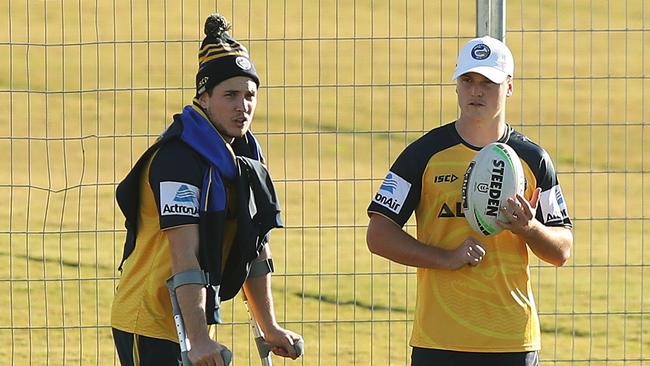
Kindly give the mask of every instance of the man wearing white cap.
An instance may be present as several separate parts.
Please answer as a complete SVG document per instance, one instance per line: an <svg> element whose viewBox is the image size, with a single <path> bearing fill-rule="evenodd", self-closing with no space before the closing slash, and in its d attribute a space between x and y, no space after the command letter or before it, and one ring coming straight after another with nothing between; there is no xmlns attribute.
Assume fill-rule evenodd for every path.
<svg viewBox="0 0 650 366"><path fill-rule="evenodd" d="M507 98L513 93L514 60L510 51L501 41L488 37L472 39L461 49L453 77L456 83L460 116L457 120L434 129L408 146L395 161L368 208L370 220L367 232L367 243L371 252L401 264L417 267L418 281L416 307L411 341L413 366L448 365L527 366L538 365L538 352L541 345L540 326L530 281L528 248L542 260L559 267L568 260L573 242L572 225L552 161L545 151L506 123L505 107ZM522 160L527 183L524 194L512 199L501 210L510 223L501 225L505 230L496 235L486 237L474 232L463 216L461 205L462 178L469 163L480 148L497 140L513 148ZM417 236L413 237L402 229L412 214L416 214Z"/></svg>

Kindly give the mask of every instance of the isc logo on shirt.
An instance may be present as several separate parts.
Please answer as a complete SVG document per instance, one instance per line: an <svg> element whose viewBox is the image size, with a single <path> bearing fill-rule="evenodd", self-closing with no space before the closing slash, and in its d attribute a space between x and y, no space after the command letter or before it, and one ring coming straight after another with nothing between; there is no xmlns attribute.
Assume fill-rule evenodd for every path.
<svg viewBox="0 0 650 366"><path fill-rule="evenodd" d="M164 182L160 182L160 204L161 216L170 215L179 215L197 217L199 216L199 188L193 185L181 182L175 182L168 181Z"/></svg>
<svg viewBox="0 0 650 366"><path fill-rule="evenodd" d="M373 199L374 202L387 208L399 215L399 213L411 188L411 184L398 175L390 171L389 171L382 184L379 190L376 194Z"/></svg>

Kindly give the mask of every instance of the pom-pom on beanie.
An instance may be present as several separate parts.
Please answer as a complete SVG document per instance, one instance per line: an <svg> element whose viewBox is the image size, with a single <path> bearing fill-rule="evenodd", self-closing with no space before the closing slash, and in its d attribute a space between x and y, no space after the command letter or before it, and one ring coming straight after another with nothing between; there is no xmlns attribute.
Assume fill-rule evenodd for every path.
<svg viewBox="0 0 650 366"><path fill-rule="evenodd" d="M231 27L223 16L219 14L211 14L206 20L204 30L206 36L203 41L198 55L199 67L196 77L196 97L211 89L222 81L235 76L246 76L251 78L259 88L260 81L254 65L246 48L227 33Z"/></svg>

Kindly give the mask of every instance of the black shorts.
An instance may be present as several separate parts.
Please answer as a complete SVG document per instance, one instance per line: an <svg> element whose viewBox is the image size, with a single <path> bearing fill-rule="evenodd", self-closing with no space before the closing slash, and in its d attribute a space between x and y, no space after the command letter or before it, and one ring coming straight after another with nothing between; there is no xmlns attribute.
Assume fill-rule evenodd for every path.
<svg viewBox="0 0 650 366"><path fill-rule="evenodd" d="M538 366L538 351L525 352L503 353L460 352L444 350L419 348L414 347L412 353L412 366L436 366L440 365L449 366Z"/></svg>
<svg viewBox="0 0 650 366"><path fill-rule="evenodd" d="M121 365L124 366L176 366L181 365L180 350L180 344L166 340L148 337L121 331L117 329L112 328L114 342L117 350Z"/></svg>

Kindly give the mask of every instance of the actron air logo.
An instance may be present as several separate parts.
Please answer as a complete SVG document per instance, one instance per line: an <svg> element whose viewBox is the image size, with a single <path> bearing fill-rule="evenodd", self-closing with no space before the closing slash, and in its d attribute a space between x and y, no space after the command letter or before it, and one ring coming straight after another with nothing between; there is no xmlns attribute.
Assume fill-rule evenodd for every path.
<svg viewBox="0 0 650 366"><path fill-rule="evenodd" d="M199 199L200 191L198 187L187 183L181 182L163 181L165 182L160 182L160 205L161 215L179 215L197 217L199 216Z"/></svg>
<svg viewBox="0 0 650 366"><path fill-rule="evenodd" d="M197 199L192 191L189 189L187 185L181 185L175 195L175 196L173 200L177 202L187 202L194 203L196 204L198 200Z"/></svg>
<svg viewBox="0 0 650 366"><path fill-rule="evenodd" d="M397 180L393 177L392 173L389 173L386 177L381 186L380 185L380 190L388 192L392 194L397 188L397 184L398 186Z"/></svg>
<svg viewBox="0 0 650 366"><path fill-rule="evenodd" d="M393 172L389 172L386 176L379 189L373 199L374 202L384 207L397 214L401 211L401 209L405 202L411 188L411 184L399 175Z"/></svg>

